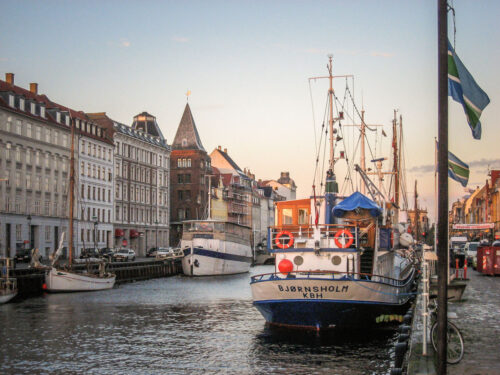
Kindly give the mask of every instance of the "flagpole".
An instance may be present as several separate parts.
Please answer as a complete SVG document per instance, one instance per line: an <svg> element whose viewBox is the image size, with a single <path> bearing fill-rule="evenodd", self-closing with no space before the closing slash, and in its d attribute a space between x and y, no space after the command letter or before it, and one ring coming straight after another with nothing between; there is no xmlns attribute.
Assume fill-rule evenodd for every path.
<svg viewBox="0 0 500 375"><path fill-rule="evenodd" d="M448 158L448 63L447 28L447 0L438 0L438 140L439 144L438 153L438 224L437 228L438 260L438 315L437 319L438 339L437 358L438 366L437 373L440 375L446 375L447 371L446 355L447 351L446 331L447 325L447 306L448 248Z"/></svg>

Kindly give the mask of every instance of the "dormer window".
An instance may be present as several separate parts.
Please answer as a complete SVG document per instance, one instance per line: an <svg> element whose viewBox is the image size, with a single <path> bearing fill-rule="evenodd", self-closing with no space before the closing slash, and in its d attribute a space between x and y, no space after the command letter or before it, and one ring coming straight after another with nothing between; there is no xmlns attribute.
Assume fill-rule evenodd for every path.
<svg viewBox="0 0 500 375"><path fill-rule="evenodd" d="M20 110L25 111L25 100L24 98L20 98L20 106L19 104Z"/></svg>
<svg viewBox="0 0 500 375"><path fill-rule="evenodd" d="M61 121L61 114L60 112L56 112L56 122L60 123Z"/></svg>
<svg viewBox="0 0 500 375"><path fill-rule="evenodd" d="M187 139L185 138L183 139L182 140L182 147L187 147Z"/></svg>
<svg viewBox="0 0 500 375"><path fill-rule="evenodd" d="M65 123L68 127L70 124L70 120L69 122L70 119L68 114L65 118Z"/></svg>
<svg viewBox="0 0 500 375"><path fill-rule="evenodd" d="M36 115L36 103L32 102L31 101L30 105L31 103L30 108L31 106L30 110L31 114Z"/></svg>
<svg viewBox="0 0 500 375"><path fill-rule="evenodd" d="M76 120L76 129L80 129L80 125L81 121L80 120Z"/></svg>
<svg viewBox="0 0 500 375"><path fill-rule="evenodd" d="M9 105L10 107L14 107L15 105L15 99L13 94L9 94Z"/></svg>
<svg viewBox="0 0 500 375"><path fill-rule="evenodd" d="M40 106L40 114L42 118L45 118L45 108L44 106Z"/></svg>

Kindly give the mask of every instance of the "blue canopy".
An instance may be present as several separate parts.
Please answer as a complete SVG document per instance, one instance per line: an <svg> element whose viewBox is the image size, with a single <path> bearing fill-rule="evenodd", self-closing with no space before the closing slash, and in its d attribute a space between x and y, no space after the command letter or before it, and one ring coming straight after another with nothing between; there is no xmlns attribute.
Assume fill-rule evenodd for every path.
<svg viewBox="0 0 500 375"><path fill-rule="evenodd" d="M333 208L333 215L336 217L343 217L346 212L350 211L354 211L358 209L364 209L369 210L370 214L374 217L379 216L382 212L381 208L373 201L368 198L359 192L355 192L350 196L346 198L338 204Z"/></svg>

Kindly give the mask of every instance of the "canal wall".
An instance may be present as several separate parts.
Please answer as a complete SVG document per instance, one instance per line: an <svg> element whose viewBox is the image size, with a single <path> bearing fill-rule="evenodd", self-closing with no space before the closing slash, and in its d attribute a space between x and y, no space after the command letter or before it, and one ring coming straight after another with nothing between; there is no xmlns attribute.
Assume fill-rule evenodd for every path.
<svg viewBox="0 0 500 375"><path fill-rule="evenodd" d="M159 260L119 263L115 262L108 265L107 270L116 274L116 284L172 276L182 273L181 259L167 259L165 260ZM10 276L17 278L18 292L18 297L25 298L31 296L39 295L44 292L45 274L47 267L41 268L11 269ZM78 271L88 270L97 271L98 265L94 263L90 264L76 264L73 268Z"/></svg>

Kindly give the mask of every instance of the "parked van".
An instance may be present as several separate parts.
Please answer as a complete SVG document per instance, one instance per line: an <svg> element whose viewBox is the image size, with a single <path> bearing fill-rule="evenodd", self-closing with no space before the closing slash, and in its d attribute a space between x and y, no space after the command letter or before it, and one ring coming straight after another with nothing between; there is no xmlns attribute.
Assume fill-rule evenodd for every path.
<svg viewBox="0 0 500 375"><path fill-rule="evenodd" d="M468 266L473 266L471 267L475 270L477 267L477 250L480 243L478 242L467 242L464 249L465 251L465 258L466 256Z"/></svg>

